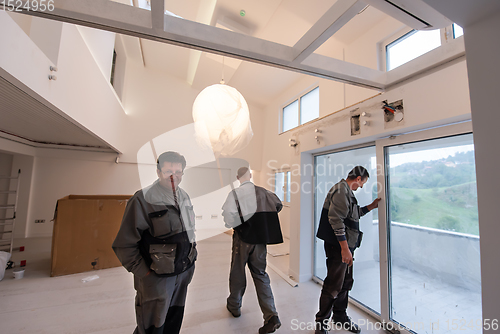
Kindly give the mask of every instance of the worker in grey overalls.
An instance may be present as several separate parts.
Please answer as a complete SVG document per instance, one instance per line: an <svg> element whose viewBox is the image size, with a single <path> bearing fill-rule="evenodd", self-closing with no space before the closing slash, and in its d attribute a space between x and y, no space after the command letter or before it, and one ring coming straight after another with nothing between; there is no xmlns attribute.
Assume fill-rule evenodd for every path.
<svg viewBox="0 0 500 334"><path fill-rule="evenodd" d="M222 208L226 227L234 229L232 249L232 256L229 281L230 294L227 300L227 308L234 317L239 317L241 313L242 299L246 286L245 267L247 263L255 285L258 300L264 319L264 326L259 329L259 334L274 333L281 325L276 309L268 275L265 270L266 268L267 244L278 244L283 242L278 213L282 209L283 205L277 196L264 188L254 185L250 180L252 175L247 167L241 167L236 174L240 183L239 187L230 192Z"/></svg>
<svg viewBox="0 0 500 334"><path fill-rule="evenodd" d="M317 237L323 240L326 255L327 275L324 280L319 303L319 310L316 315L315 334L327 334L330 328L342 328L354 333L360 333L362 329L347 316L348 294L354 283L352 267L354 250L361 245L362 233L359 229L359 219L370 211L378 207L379 198L375 199L372 203L366 206L360 207L353 192L361 188L368 181L369 173L363 166L357 166L349 172L347 179L342 179L330 189L325 199L320 218ZM329 323L331 317L334 323Z"/></svg>
<svg viewBox="0 0 500 334"><path fill-rule="evenodd" d="M136 299L135 303L137 326L133 334L176 334L180 332L184 311L187 288L192 279L197 252L195 240L194 211L188 194L178 186L181 181L186 162L183 156L175 152L165 152L158 157L157 164L158 179L151 185L135 193L127 204L120 229L112 246L114 251L124 267L134 274L134 287L136 291Z"/></svg>

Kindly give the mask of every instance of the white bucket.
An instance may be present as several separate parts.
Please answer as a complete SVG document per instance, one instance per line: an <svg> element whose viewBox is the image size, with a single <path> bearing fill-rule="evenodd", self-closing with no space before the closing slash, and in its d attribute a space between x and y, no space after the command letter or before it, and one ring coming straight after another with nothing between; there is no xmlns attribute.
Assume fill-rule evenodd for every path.
<svg viewBox="0 0 500 334"><path fill-rule="evenodd" d="M16 279L20 279L24 277L24 274L25 270L23 269L21 270L13 271L13 277Z"/></svg>

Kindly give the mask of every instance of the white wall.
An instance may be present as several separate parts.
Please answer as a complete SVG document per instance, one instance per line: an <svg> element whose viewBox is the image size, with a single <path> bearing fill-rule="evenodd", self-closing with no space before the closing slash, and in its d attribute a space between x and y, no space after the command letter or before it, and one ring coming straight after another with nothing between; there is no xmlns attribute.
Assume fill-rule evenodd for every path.
<svg viewBox="0 0 500 334"><path fill-rule="evenodd" d="M87 46L103 75L108 81L110 80L112 65L113 53L115 42L115 33L81 26L76 26Z"/></svg>
<svg viewBox="0 0 500 334"><path fill-rule="evenodd" d="M383 20L371 28L364 34L347 46L345 52L345 57L347 61L370 68L378 70L385 71L385 67L381 66L382 52L386 51L380 43L388 37L404 27L402 23L389 16ZM345 102L345 106L349 106L375 95L376 91L351 85L346 85Z"/></svg>
<svg viewBox="0 0 500 334"><path fill-rule="evenodd" d="M29 35L31 39L46 56L51 60L53 64L58 64L59 50L59 46L60 46L63 23L56 21L41 18L37 17L33 17L31 21L30 30Z"/></svg>
<svg viewBox="0 0 500 334"><path fill-rule="evenodd" d="M0 42L2 49L0 56L0 67L20 81L40 97L50 102L61 111L63 116L79 123L119 150L122 145L123 125L126 120L126 116L118 98L109 82L103 75L77 28L73 25L63 24L60 39L61 43L58 48L57 62L58 72L54 73L57 77L56 81L48 80L50 66L55 65L54 60L49 58L25 33L6 12L0 11L0 31L9 32L0 35ZM44 40L45 21L36 21L41 24L39 34L39 41L51 49L54 36ZM31 30L35 29L35 18L32 19Z"/></svg>
<svg viewBox="0 0 500 334"><path fill-rule="evenodd" d="M31 28L32 16L20 14L19 13L11 12L12 13L8 13L11 17L28 36L29 36Z"/></svg>
<svg viewBox="0 0 500 334"><path fill-rule="evenodd" d="M33 177L29 213L26 226L26 237L51 236L53 229L53 218L57 200L65 196L73 194L78 195L133 195L140 187L136 164L115 164L115 154L69 151L39 150L38 156L34 158L34 173ZM44 219L46 223L40 224L33 223L38 219Z"/></svg>
<svg viewBox="0 0 500 334"><path fill-rule="evenodd" d="M498 110L498 103L500 68L498 64L500 53L500 45L497 41L500 30L500 13L496 12L474 24L463 28L467 58L467 66L469 78L472 119L474 134L477 183L481 262L483 319L498 319L498 310L500 310L500 290L497 285L500 280L500 259L498 255L498 237L500 231L498 211L500 180L496 174L497 167L500 163L500 151L498 143L500 142L500 133L497 127L500 121L500 114ZM493 330L485 330L485 332L493 332Z"/></svg>

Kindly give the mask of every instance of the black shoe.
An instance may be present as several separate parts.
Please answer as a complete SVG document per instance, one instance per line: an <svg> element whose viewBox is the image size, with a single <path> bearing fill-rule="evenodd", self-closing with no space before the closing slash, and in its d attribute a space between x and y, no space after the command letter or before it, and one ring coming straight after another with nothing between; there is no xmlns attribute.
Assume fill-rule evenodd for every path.
<svg viewBox="0 0 500 334"><path fill-rule="evenodd" d="M333 321L335 328L342 326L342 328L353 333L357 334L361 332L361 329L356 323L352 322L351 318L349 316L345 315L345 316L338 318L333 317Z"/></svg>
<svg viewBox="0 0 500 334"><path fill-rule="evenodd" d="M259 334L275 333L276 329L280 328L281 324L280 320L279 320L278 316L274 315L264 324L264 326L259 329Z"/></svg>
<svg viewBox="0 0 500 334"><path fill-rule="evenodd" d="M241 311L238 309L237 311L233 311L228 307L230 306L226 305L227 310L231 313L233 317L237 317L236 318L241 316Z"/></svg>
<svg viewBox="0 0 500 334"><path fill-rule="evenodd" d="M328 331L326 329L320 328L322 329L317 329L315 330L315 334L328 334Z"/></svg>

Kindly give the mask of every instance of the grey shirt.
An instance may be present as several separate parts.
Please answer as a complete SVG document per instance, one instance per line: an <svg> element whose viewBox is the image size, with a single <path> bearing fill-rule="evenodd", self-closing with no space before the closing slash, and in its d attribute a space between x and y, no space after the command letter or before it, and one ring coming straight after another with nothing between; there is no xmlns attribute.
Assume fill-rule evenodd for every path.
<svg viewBox="0 0 500 334"><path fill-rule="evenodd" d="M323 208L324 209L328 210L328 220L334 231L337 240L341 241L346 240L345 233L345 227L344 220L349 219L355 222L359 222L359 218L365 215L369 211L367 207L360 207L355 197L353 192L344 178L333 187L330 190L326 197Z"/></svg>

